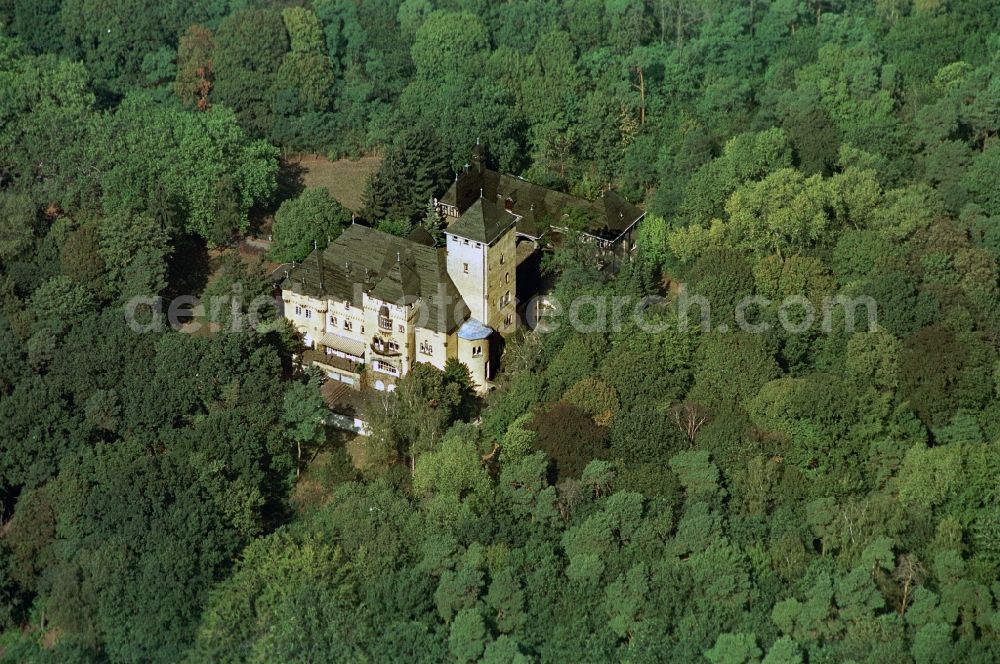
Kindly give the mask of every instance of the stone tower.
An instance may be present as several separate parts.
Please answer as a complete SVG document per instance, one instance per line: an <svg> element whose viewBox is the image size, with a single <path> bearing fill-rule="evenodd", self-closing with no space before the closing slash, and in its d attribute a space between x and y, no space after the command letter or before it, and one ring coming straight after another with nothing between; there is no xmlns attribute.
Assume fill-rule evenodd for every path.
<svg viewBox="0 0 1000 664"><path fill-rule="evenodd" d="M495 202L481 195L446 230L447 271L462 297L470 309L471 317L504 334L514 329L516 320L514 296L516 292L515 226L517 217Z"/></svg>

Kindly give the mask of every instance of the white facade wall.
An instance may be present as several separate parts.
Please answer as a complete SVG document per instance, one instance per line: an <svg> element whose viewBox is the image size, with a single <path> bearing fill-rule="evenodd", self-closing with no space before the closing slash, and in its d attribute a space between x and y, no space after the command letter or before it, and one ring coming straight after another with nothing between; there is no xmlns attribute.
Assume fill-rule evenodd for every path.
<svg viewBox="0 0 1000 664"><path fill-rule="evenodd" d="M470 311L471 316L484 323L488 315L486 284L486 246L482 243L446 233L447 271Z"/></svg>

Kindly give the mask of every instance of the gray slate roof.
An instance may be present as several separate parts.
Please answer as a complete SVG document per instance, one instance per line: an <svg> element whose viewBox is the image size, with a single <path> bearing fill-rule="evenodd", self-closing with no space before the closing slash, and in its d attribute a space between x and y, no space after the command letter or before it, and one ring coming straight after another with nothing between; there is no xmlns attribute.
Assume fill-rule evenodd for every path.
<svg viewBox="0 0 1000 664"><path fill-rule="evenodd" d="M447 273L445 251L357 224L352 224L325 250L314 252L301 264L294 267L281 285L282 289L314 297L327 297L341 301L349 301L356 307L362 307L361 293L392 303L408 303L419 300L418 321L425 327L440 332L450 333L468 317L468 309Z"/></svg>
<svg viewBox="0 0 1000 664"><path fill-rule="evenodd" d="M521 178L475 165L462 171L441 198L441 202L467 212L479 197L494 202L502 211L509 200L510 212L518 216L517 233L537 239L546 233L550 226L563 227L565 215L571 212L582 215L587 222L585 232L606 239L614 239L635 222L645 213L639 208L629 203L614 191L605 191L598 200L592 201L537 185ZM459 222L461 218L449 227L448 232Z"/></svg>
<svg viewBox="0 0 1000 664"><path fill-rule="evenodd" d="M476 199L471 205L460 217L449 225L446 231L464 238L483 243L490 244L498 237L517 222L517 217L509 212L501 205L489 198L482 197Z"/></svg>

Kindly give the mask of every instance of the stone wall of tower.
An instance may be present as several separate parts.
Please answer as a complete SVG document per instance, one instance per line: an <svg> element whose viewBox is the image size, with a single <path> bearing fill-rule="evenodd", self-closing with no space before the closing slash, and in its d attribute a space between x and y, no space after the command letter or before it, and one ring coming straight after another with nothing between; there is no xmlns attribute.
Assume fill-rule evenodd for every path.
<svg viewBox="0 0 1000 664"><path fill-rule="evenodd" d="M486 318L480 319L493 329L505 334L514 330L516 326L516 305L515 301L516 289L516 260L515 227L512 226L488 247L486 253L486 291L487 311Z"/></svg>
<svg viewBox="0 0 1000 664"><path fill-rule="evenodd" d="M468 367L476 391L485 392L487 385L487 379L491 370L490 363L491 352L489 339L473 340L458 338L457 343L457 359Z"/></svg>
<svg viewBox="0 0 1000 664"><path fill-rule="evenodd" d="M486 292L486 246L482 243L446 233L447 271L458 291L469 308L471 317L485 323L488 315Z"/></svg>

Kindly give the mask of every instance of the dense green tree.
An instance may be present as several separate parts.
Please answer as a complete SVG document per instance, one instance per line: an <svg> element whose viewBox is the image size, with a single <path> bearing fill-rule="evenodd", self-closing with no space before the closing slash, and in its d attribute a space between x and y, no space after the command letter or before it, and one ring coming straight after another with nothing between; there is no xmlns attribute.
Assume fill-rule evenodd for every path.
<svg viewBox="0 0 1000 664"><path fill-rule="evenodd" d="M688 443L675 418L663 408L637 407L619 411L610 426L609 433L612 456L624 460L620 467L627 468L633 464L648 463L661 463L668 459L678 450Z"/></svg>
<svg viewBox="0 0 1000 664"><path fill-rule="evenodd" d="M291 7L282 11L282 16L289 38L291 50L286 54L278 71L277 75L281 85L289 85L297 90L301 102L306 109L321 109L329 104L329 93L333 83L333 74L332 65L327 55L319 21L314 13L306 9L298 7Z"/></svg>
<svg viewBox="0 0 1000 664"><path fill-rule="evenodd" d="M295 448L296 474L300 471L310 447L322 442L324 437L323 424L327 412L316 384L297 382L292 384L284 395L282 415L282 422L287 428L287 437Z"/></svg>
<svg viewBox="0 0 1000 664"><path fill-rule="evenodd" d="M276 311L273 296L274 285L260 263L248 264L235 253L223 255L219 268L201 295L201 304L204 308L205 322L224 333L241 332L252 330L262 334L270 330L273 323Z"/></svg>
<svg viewBox="0 0 1000 664"><path fill-rule="evenodd" d="M206 658L218 661L266 661L273 657L319 655L321 648L327 655L356 656L361 652L349 615L357 611L357 590L353 570L340 549L323 542L315 536L287 530L283 530L256 541L243 552L241 563L232 576L212 593L202 620L193 652L196 659Z"/></svg>
<svg viewBox="0 0 1000 664"><path fill-rule="evenodd" d="M100 638L111 659L130 659L140 656L155 660L175 660L191 640L191 622L196 619L208 585L222 572L235 551L236 541L188 468L165 457L153 457L138 453L134 445L122 445L119 449L101 448L81 459L80 467L60 480L68 494L57 536L76 545L57 555L57 563L46 573L51 581L52 620L64 630L87 639ZM99 518L83 518L86 513L101 514Z"/></svg>
<svg viewBox="0 0 1000 664"><path fill-rule="evenodd" d="M151 216L144 214L132 215L120 213L105 218L100 226L98 251L107 271L106 278L110 293L125 300L135 296L145 297L157 295L166 285L167 260L172 251L167 230Z"/></svg>
<svg viewBox="0 0 1000 664"><path fill-rule="evenodd" d="M248 226L247 211L255 204L267 202L276 189L276 151L261 141L250 141L236 123L233 113L220 107L196 114L157 108L147 99L126 100L101 131L108 141L102 179L102 205L108 213L139 214L147 212L167 219L169 224L218 243L225 241L236 231L245 231ZM228 195L233 197L233 214L225 214L219 203Z"/></svg>
<svg viewBox="0 0 1000 664"><path fill-rule="evenodd" d="M991 145L988 149L974 159L964 177L963 183L972 196L972 201L982 206L985 212L991 216L997 216L1000 212L1000 201L997 197L995 189L987 184L990 180L990 173L994 172L1000 162L1000 150Z"/></svg>
<svg viewBox="0 0 1000 664"><path fill-rule="evenodd" d="M10 34L17 36L33 53L49 51L62 42L62 28L59 15L62 4L61 0L47 0L43 2L32 2L28 0L13 0L5 4L3 17Z"/></svg>
<svg viewBox="0 0 1000 664"><path fill-rule="evenodd" d="M427 363L417 363L409 373L400 380L395 391L386 393L369 403L365 413L371 431L370 446L374 458L382 462L392 462L402 458L408 458L412 471L419 455L436 449L441 437L456 420L470 416L472 396L471 379L467 370L463 371L453 364L447 366L445 372Z"/></svg>
<svg viewBox="0 0 1000 664"><path fill-rule="evenodd" d="M606 431L596 424L585 412L572 405L557 403L547 408L540 410L535 414L531 427L536 434L535 445L552 459L554 477L561 479L579 477L588 463L592 460L604 457L606 453Z"/></svg>
<svg viewBox="0 0 1000 664"><path fill-rule="evenodd" d="M975 378L995 362L995 352L972 335L960 335L941 325L933 325L921 329L905 339L900 360L902 391L925 423L939 423L950 418L960 406L978 408L993 390Z"/></svg>
<svg viewBox="0 0 1000 664"><path fill-rule="evenodd" d="M435 193L440 190L447 177L448 167L441 149L441 144L434 134L422 128L411 128L400 135L387 152L377 171L372 174L365 185L363 214L369 221L396 220L414 222L421 218Z"/></svg>
<svg viewBox="0 0 1000 664"><path fill-rule="evenodd" d="M12 190L0 191L0 222L3 226L0 236L0 260L8 260L17 256L20 252L29 247L33 239L35 222L37 215L37 211L29 195L25 193Z"/></svg>
<svg viewBox="0 0 1000 664"><path fill-rule="evenodd" d="M462 427L454 427L443 437L437 450L424 453L417 461L414 468L414 488L419 493L428 494L433 493L450 496L461 497L471 492L487 493L489 485L487 472L483 466L483 460L476 444L474 433Z"/></svg>
<svg viewBox="0 0 1000 664"><path fill-rule="evenodd" d="M743 404L758 393L763 384L779 376L781 372L775 357L775 350L767 336L737 332L728 334L710 334L703 337L695 356L694 384L689 395L694 400L705 405L728 404Z"/></svg>
<svg viewBox="0 0 1000 664"><path fill-rule="evenodd" d="M682 212L693 223L703 224L719 214L727 198L743 183L759 179L780 168L792 165L787 136L780 130L775 129L755 134L740 134L726 143L722 155L698 170L688 182Z"/></svg>
<svg viewBox="0 0 1000 664"><path fill-rule="evenodd" d="M273 128L277 120L271 102L282 61L289 50L289 37L285 30L280 10L276 8L256 8L248 7L229 15L221 21L215 35L215 46L213 50L213 66L215 74L214 97L234 110L242 125L252 136L266 136Z"/></svg>
<svg viewBox="0 0 1000 664"><path fill-rule="evenodd" d="M158 46L167 44L177 26L163 7L151 8L130 0L120 0L110 3L91 2L87 0L66 0L60 5L59 16L67 54L75 60L82 60L94 77L98 90L104 95L123 96L127 90L139 84L141 67L144 57Z"/></svg>
<svg viewBox="0 0 1000 664"><path fill-rule="evenodd" d="M518 3L316 0L287 7L224 0L177 3L0 0L0 333L0 643L9 661L537 661L914 662L997 661L1000 548L995 463L1000 414L997 147L997 15L971 0L858 3L530 0ZM418 224L437 234L443 225L427 208L470 159L478 138L487 166L587 198L613 187L650 212L639 226L637 262L597 271L592 248L570 234L543 239L548 296L567 306L583 295L596 297L556 330L523 330L507 339L500 373L483 405L473 395L467 369L453 358L442 371L422 364L362 409L372 434L349 443L366 464L361 481L348 463L318 388L289 360L297 340L288 325L223 332L246 315L245 300L274 288L259 270L230 251L210 264L207 245L235 240L257 216L277 210L275 258L297 260L335 236L348 217L319 190L272 202L279 151L383 156L365 196L367 220L401 236ZM879 325L851 330L841 309L799 334L778 326L779 304L754 303L745 314L770 332L731 331L740 302L753 295L776 302L801 295L820 310L825 297L871 297ZM132 298L191 292L227 303L184 329L138 331L121 313Z"/></svg>
<svg viewBox="0 0 1000 664"><path fill-rule="evenodd" d="M0 81L7 92L0 103L0 117L3 127L0 136L0 172L32 194L35 202L45 205L78 203L95 187L92 181L81 182L77 174L89 168L94 156L88 154L87 136L91 129L94 94L87 86L88 74L82 65L47 54L23 57L15 43L8 56L0 58ZM46 155L46 159L39 160L38 155Z"/></svg>
<svg viewBox="0 0 1000 664"><path fill-rule="evenodd" d="M271 255L277 262L301 262L316 247L324 248L339 236L343 229L351 220L351 214L323 188L311 188L305 190L296 199L289 199L283 202L276 213L272 232L273 240Z"/></svg>

